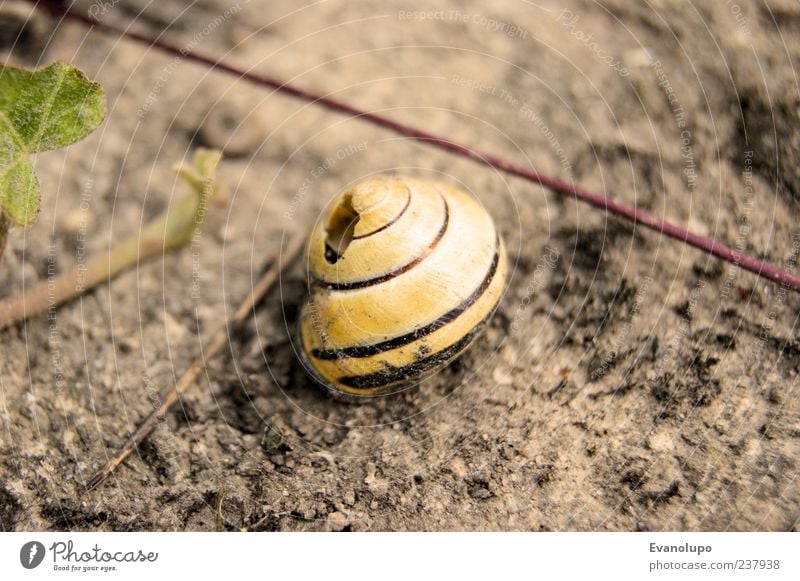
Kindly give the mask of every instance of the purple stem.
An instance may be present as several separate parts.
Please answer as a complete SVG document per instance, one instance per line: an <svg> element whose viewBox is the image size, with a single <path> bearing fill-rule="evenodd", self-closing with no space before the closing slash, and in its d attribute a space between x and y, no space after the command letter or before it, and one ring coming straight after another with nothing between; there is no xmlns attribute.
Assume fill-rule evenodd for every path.
<svg viewBox="0 0 800 581"><path fill-rule="evenodd" d="M113 33L161 50L165 52L230 74L339 113L362 119L398 134L436 147L537 184L563 195L573 196L579 200L688 244L757 275L800 292L800 278L778 267L704 236L697 234L648 212L622 204L599 194L549 176L544 175L491 154L482 152L450 140L393 120L382 115L359 109L347 103L288 84L269 76L243 70L220 60L136 32L125 30L110 24L105 24L90 16L77 13L47 0L39 0L36 4L45 7L55 14L96 28L101 31Z"/></svg>

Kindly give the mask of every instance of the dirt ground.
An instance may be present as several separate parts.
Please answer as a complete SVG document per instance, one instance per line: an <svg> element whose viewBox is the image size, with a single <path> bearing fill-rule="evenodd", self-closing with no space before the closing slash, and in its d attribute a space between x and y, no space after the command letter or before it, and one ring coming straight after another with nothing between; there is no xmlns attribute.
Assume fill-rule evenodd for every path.
<svg viewBox="0 0 800 581"><path fill-rule="evenodd" d="M200 145L224 146L228 154L220 172L231 190L227 207L215 207L190 247L143 265L69 305L0 333L0 530L797 530L800 525L799 296L680 244L476 164L136 44L73 24L57 24L39 14L16 43L11 19L4 22L2 57L30 67L60 59L74 63L107 90L110 115L99 131L67 150L38 155L35 162L43 190L43 210L35 226L14 232L0 269L0 295L8 296L108 249L184 192L170 168ZM797 272L800 247L800 92L795 68L800 57L800 7L796 2L542 1L405 3L331 0L314 3L204 0L195 3L81 0L75 6L112 22L326 93L634 204ZM507 244L513 273L499 311L483 338L458 361L412 391L358 405L331 400L307 377L295 354L291 336L307 284L301 264L287 274L243 332L146 443L99 491L83 493L86 482L148 412L244 296L286 236L309 231L329 200L346 185L376 171L447 179L475 193L495 218Z"/></svg>

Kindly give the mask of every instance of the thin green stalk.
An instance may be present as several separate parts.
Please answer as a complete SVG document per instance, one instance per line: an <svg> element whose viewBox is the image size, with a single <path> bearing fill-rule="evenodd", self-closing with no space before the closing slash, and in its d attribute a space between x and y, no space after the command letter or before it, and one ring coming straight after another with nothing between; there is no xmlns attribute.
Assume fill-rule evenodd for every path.
<svg viewBox="0 0 800 581"><path fill-rule="evenodd" d="M113 278L128 268L186 244L203 221L209 202L216 190L215 169L222 155L218 150L199 149L196 153L193 166L189 168L182 166L177 168L178 173L190 186L192 191L150 222L137 234L112 247L108 254L97 256L86 263L54 278L40 282L25 293L0 301L0 330L13 325L31 316L39 314L78 297ZM2 224L0 224L0 241L3 241Z"/></svg>

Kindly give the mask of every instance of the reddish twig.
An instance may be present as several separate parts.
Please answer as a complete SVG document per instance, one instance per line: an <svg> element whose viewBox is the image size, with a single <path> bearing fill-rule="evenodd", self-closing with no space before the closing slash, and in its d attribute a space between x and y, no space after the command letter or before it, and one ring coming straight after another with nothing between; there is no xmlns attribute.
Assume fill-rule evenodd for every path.
<svg viewBox="0 0 800 581"><path fill-rule="evenodd" d="M362 110L345 102L286 83L272 77L238 68L221 60L139 33L123 29L46 1L41 0L38 4L67 19L95 27L101 31L116 34L193 62L233 75L336 112L364 120L410 139L422 142L540 185L556 193L574 197L578 200L666 235L800 293L800 278L778 267L704 236L697 234L643 210L622 204L604 196L559 179L544 175L496 156L393 120L380 114Z"/></svg>

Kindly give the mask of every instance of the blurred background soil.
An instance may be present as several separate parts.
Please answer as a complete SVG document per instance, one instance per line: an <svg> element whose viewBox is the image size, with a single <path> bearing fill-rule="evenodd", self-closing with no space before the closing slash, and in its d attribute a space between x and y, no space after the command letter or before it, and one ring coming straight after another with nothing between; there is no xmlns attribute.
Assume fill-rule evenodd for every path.
<svg viewBox="0 0 800 581"><path fill-rule="evenodd" d="M797 530L800 512L799 296L675 242L473 163L122 39L34 13L22 1L2 2L2 59L25 66L68 60L106 88L110 114L101 129L73 147L35 157L43 192L42 213L34 227L14 231L0 267L0 293L5 297L106 250L184 193L170 168L202 144L225 148L227 156L219 172L231 189L227 206L213 208L192 246L141 266L64 308L0 333L0 530ZM74 7L109 21L318 91L589 187L798 272L800 175L799 4L791 0L748 2L622 1L377 2L201 1L77 1ZM348 184L378 171L447 179L473 192L493 214L507 243L514 271L501 307L484 337L456 363L403 395L352 405L331 400L308 379L295 355L291 335L307 284L301 266L287 274L250 323L142 448L99 491L83 493L85 483L143 418L242 299L286 236L307 232L333 196Z"/></svg>

